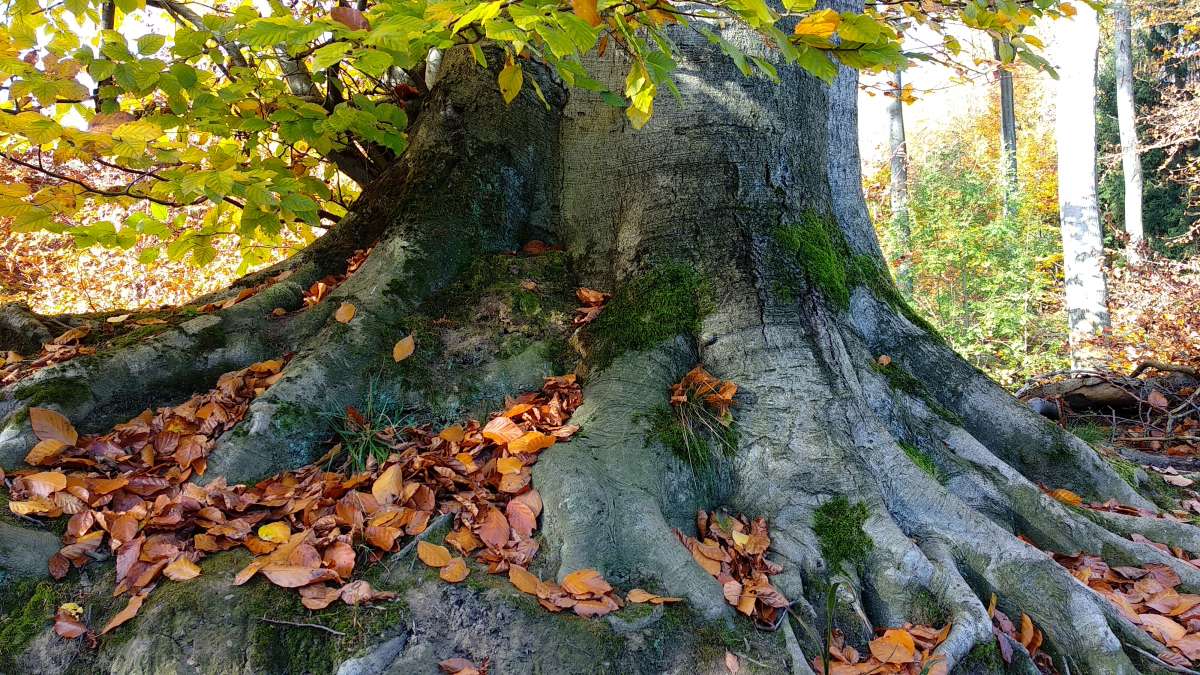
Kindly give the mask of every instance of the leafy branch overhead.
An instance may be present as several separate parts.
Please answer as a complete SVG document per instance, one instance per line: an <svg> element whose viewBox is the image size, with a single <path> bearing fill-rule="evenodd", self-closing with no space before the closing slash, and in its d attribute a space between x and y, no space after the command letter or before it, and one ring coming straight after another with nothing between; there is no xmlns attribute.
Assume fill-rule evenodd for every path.
<svg viewBox="0 0 1200 675"><path fill-rule="evenodd" d="M794 63L828 82L841 64L870 71L899 68L908 58L953 58L961 48L952 35L922 54L901 52L902 31L920 24L940 32L947 23L962 23L1006 39L1003 60L1021 59L1044 68L1037 39L1023 31L1040 17L1070 15L1072 6L1052 0L1017 2L869 2L863 13L815 9L815 0L786 0L779 12L762 0L714 0L677 7L668 0L383 1L354 8L331 3L193 4L176 0L16 0L8 5L0 37L0 82L9 92L0 108L0 146L2 156L43 178L0 188L0 216L12 218L17 230L69 231L82 241L124 246L139 238L158 241L172 259L212 260L214 237L235 236L249 254L257 242L277 242L283 232L328 224L341 216L361 185L379 175L404 148L412 101L426 93L425 64L432 50L468 48L480 66L497 66L499 91L509 103L525 89L542 98L537 82L523 71L532 59L548 64L566 85L597 93L613 105L623 106L635 128L647 124L660 91L679 93L672 78L678 66L672 25L696 31L718 46L745 75L777 79L776 62ZM620 53L628 69L623 88L615 92L588 72L585 55ZM758 33L777 56L747 54L715 30L735 23ZM131 211L122 223L111 223L90 206L97 204L147 205ZM181 229L179 219L198 208L203 214L200 229ZM79 166L103 166L103 176L78 173Z"/></svg>

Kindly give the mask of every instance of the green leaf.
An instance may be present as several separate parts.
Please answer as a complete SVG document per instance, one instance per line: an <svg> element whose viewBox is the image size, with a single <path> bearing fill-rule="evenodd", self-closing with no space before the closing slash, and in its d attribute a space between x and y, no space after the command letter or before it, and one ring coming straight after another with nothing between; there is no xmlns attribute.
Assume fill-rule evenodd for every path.
<svg viewBox="0 0 1200 675"><path fill-rule="evenodd" d="M150 33L137 38L137 44L138 52L143 55L152 55L158 52L164 45L166 41L166 37L158 34Z"/></svg>
<svg viewBox="0 0 1200 675"><path fill-rule="evenodd" d="M341 59L341 57L353 48L353 44L349 42L336 42L320 48L314 51L311 66L312 70L324 70Z"/></svg>

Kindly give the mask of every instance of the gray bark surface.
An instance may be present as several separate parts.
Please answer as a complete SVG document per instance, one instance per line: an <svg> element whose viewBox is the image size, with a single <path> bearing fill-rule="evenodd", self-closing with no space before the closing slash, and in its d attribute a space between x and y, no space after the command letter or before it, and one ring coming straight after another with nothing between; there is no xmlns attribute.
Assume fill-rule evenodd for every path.
<svg viewBox="0 0 1200 675"><path fill-rule="evenodd" d="M863 202L855 138L856 74L844 68L829 87L795 68L781 66L782 84L742 76L718 49L695 33L672 31L680 50L680 102L663 95L647 128L634 132L623 113L584 91L565 91L533 63L525 66L550 101L547 109L527 88L510 108L501 104L492 74L470 66L465 53L449 51L401 163L366 193L345 224L378 232L380 239L369 261L326 302L263 334L260 321L281 298L252 299L133 348L48 368L37 381L64 379L86 385L89 377L156 365L167 349L240 368L281 346L297 352L280 382L255 401L246 420L219 442L205 477L241 480L304 464L320 447L329 427L313 409L362 403L371 380L415 405L437 394L383 368L404 318L480 255L544 237L566 247L573 284L617 291L668 262L681 263L707 281L712 299L700 324L617 354L610 363L590 361L588 333L579 338L588 366L577 438L546 450L532 474L544 503L537 573L549 579L589 566L624 591L636 586L686 598L686 605L638 619L588 623L547 614L494 577L454 587L427 583L429 574L409 560L389 561L370 574L373 586L401 591L400 613L362 630L362 644L341 660L348 672L432 672L441 658L491 656L497 673L722 672L724 648L743 649L767 671L808 673L820 646L825 586L834 578L850 580L833 621L861 645L874 628L921 620L948 623L952 631L937 651L951 669L994 642L985 603L994 591L1010 616L1034 615L1059 665L1076 673L1135 673L1145 663L1123 643L1157 652L1153 641L1019 534L1046 551L1100 553L1112 564L1162 563L1176 569L1187 592L1200 591L1200 571L1121 535L1139 530L1184 545L1200 541L1200 529L1179 522L1086 518L1045 495L1038 484L1153 508L1089 446L1036 415L952 351L900 299L889 277ZM279 592L260 580L236 590L229 585L242 555L207 558L201 578L156 591L122 638L75 663L87 672L263 672L278 643L260 618L321 619L258 597ZM754 631L725 604L719 587L677 542L671 529L693 532L695 508L719 508L769 520L779 589L794 602L796 644ZM651 432L646 414L667 403L668 387L696 364L738 385L736 450L705 484ZM863 530L873 544L858 563L831 564L814 525L814 512L838 496L868 508ZM79 426L95 428L129 407L97 381L82 402L56 404ZM13 466L32 443L18 412L30 400L8 390L3 466ZM829 264L790 249L781 233L804 223L827 236ZM523 386L494 353L467 365L465 377L497 372L497 389ZM620 87L627 66L617 49L587 65L596 78ZM166 363L158 381L204 389L206 374ZM749 31L725 27L722 36L752 54L774 57ZM328 316L341 301L353 301L364 321L345 327ZM193 337L214 323L234 328L208 348ZM929 456L942 480L918 466L905 445ZM22 651L22 663L38 664L42 640ZM315 255L295 264L316 275ZM274 292L298 296L300 284Z"/></svg>

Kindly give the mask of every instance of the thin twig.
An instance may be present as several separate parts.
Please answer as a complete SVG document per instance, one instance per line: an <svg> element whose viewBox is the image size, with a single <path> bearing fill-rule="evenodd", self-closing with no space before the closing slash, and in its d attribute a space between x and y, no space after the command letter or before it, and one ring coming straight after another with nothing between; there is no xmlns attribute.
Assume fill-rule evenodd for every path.
<svg viewBox="0 0 1200 675"><path fill-rule="evenodd" d="M259 619L267 623L300 627L305 627L319 629L341 637L345 637L346 633L337 630L321 624L296 622L274 619L263 616Z"/></svg>

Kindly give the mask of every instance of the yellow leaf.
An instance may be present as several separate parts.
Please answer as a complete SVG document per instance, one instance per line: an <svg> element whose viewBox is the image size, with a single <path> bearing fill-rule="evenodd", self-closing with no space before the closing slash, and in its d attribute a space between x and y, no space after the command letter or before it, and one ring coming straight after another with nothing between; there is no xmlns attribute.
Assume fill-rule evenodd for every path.
<svg viewBox="0 0 1200 675"><path fill-rule="evenodd" d="M1072 506L1077 506L1083 503L1083 499L1079 495L1067 489L1059 488L1050 492L1050 496L1063 503Z"/></svg>
<svg viewBox="0 0 1200 675"><path fill-rule="evenodd" d="M371 489L372 495L380 505L386 505L399 498L403 488L403 476L401 464L392 464L374 482Z"/></svg>
<svg viewBox="0 0 1200 675"><path fill-rule="evenodd" d="M337 321L344 324L350 322L354 317L356 313L356 307L351 303L347 302L343 302L336 311L334 317Z"/></svg>
<svg viewBox="0 0 1200 675"><path fill-rule="evenodd" d="M418 542L417 549L417 553L418 557L422 562L431 567L438 568L444 567L451 562L451 556L449 550L444 546L432 544L423 540Z"/></svg>
<svg viewBox="0 0 1200 675"><path fill-rule="evenodd" d="M841 16L833 9L822 9L807 16L798 22L794 30L794 34L803 38L812 38L817 40L826 41L830 39L836 31L841 21Z"/></svg>
<svg viewBox="0 0 1200 675"><path fill-rule="evenodd" d="M1064 15L1068 17L1072 17L1076 15L1077 11L1073 5L1069 3L1064 2L1059 5L1058 8L1062 13Z"/></svg>
<svg viewBox="0 0 1200 675"><path fill-rule="evenodd" d="M525 453L535 453L547 448L555 443L557 439L553 436L536 431L530 431L509 443L508 450L514 454Z"/></svg>
<svg viewBox="0 0 1200 675"><path fill-rule="evenodd" d="M524 465L520 459L515 457L503 457L497 461L497 471L501 474L514 474L519 472Z"/></svg>
<svg viewBox="0 0 1200 675"><path fill-rule="evenodd" d="M572 0L572 5L574 13L590 25L594 27L600 25L602 21L598 13L597 6L597 0Z"/></svg>
<svg viewBox="0 0 1200 675"><path fill-rule="evenodd" d="M291 535L291 530L287 523L281 521L277 521L259 527L258 532L258 537L263 540L274 543L286 543L289 539Z"/></svg>
<svg viewBox="0 0 1200 675"><path fill-rule="evenodd" d="M509 60L498 76L498 84L502 95L506 103L511 103L519 93L521 89L523 81L523 73L521 67L512 60Z"/></svg>
<svg viewBox="0 0 1200 675"><path fill-rule="evenodd" d="M439 437L446 441L454 443L461 443L465 436L464 428L460 425L453 425L444 429L439 433Z"/></svg>
<svg viewBox="0 0 1200 675"><path fill-rule="evenodd" d="M394 346L392 355L395 362L400 362L412 355L415 349L415 341L414 336L410 335L397 342Z"/></svg>

